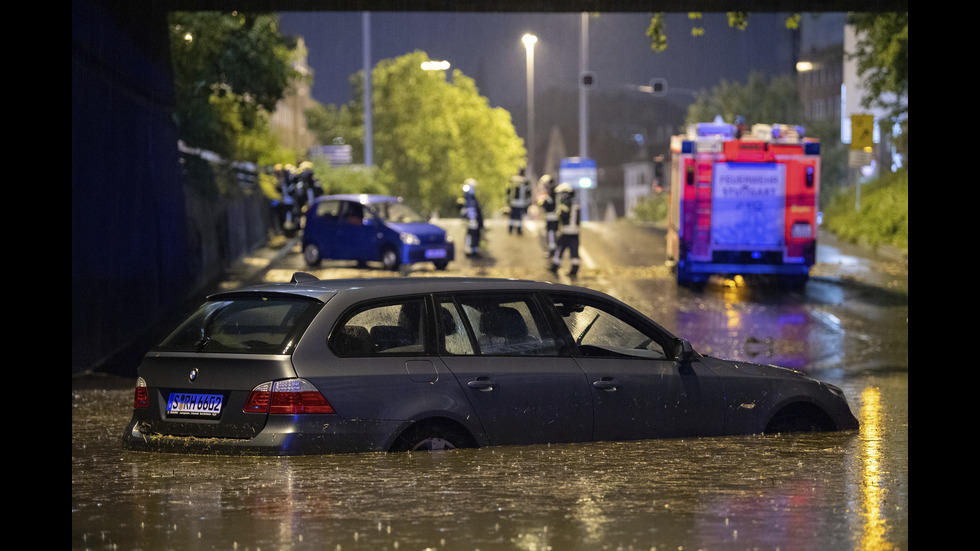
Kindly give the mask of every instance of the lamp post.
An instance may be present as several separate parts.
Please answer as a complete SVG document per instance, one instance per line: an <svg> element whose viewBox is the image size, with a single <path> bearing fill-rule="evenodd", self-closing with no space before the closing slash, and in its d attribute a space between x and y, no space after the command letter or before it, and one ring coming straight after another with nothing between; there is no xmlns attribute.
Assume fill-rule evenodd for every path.
<svg viewBox="0 0 980 551"><path fill-rule="evenodd" d="M364 111L364 164L367 166L373 166L373 125L372 86L371 52L370 19L370 12L363 12L362 17L362 27L363 55L362 59L365 78L363 95Z"/></svg>
<svg viewBox="0 0 980 551"><path fill-rule="evenodd" d="M528 155L527 177L533 181L536 176L534 169L534 46L537 40L537 36L530 34L526 34L521 38L526 50L527 84L527 122L528 126L527 135L527 149Z"/></svg>

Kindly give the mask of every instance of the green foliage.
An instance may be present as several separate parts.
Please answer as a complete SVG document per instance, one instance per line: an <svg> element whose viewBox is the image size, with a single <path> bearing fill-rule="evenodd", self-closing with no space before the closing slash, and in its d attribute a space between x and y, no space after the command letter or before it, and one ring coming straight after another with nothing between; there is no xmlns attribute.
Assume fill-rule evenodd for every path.
<svg viewBox="0 0 980 551"><path fill-rule="evenodd" d="M313 133L320 144L337 145L352 145L353 163L363 163L363 126L361 117L352 112L350 104L338 107L332 104L328 105L317 104L305 112L307 127Z"/></svg>
<svg viewBox="0 0 980 551"><path fill-rule="evenodd" d="M654 52L661 53L667 50L667 41L666 19L664 12L659 12L652 15L646 34L650 41L651 48ZM728 26L744 32L748 25L748 12L727 12ZM690 34L699 37L705 35L704 27L699 23L702 18L701 12L688 12L688 19L697 23L691 27ZM799 26L800 16L797 12L788 16L784 26L789 30L796 30Z"/></svg>
<svg viewBox="0 0 980 551"><path fill-rule="evenodd" d="M651 49L656 52L662 52L666 50L667 46L666 23L666 18L664 13L656 13L652 16L650 24L646 32L647 37L650 39Z"/></svg>
<svg viewBox="0 0 980 551"><path fill-rule="evenodd" d="M509 178L525 163L525 150L506 110L491 107L487 99L481 96L473 80L459 71L454 71L449 81L445 71L424 71L420 65L430 58L423 52L415 52L397 58L382 60L372 71L374 153L378 171L373 183L393 194L402 196L425 212L455 212L463 181L470 177L478 180L477 194L486 209L494 209L502 204ZM349 143L358 154L363 150L363 94L363 73L352 78L355 99L346 107L336 108L331 106L311 112L318 136L324 141Z"/></svg>
<svg viewBox="0 0 980 551"><path fill-rule="evenodd" d="M865 92L862 103L865 107L880 106L890 110L893 117L897 119L907 114L908 76L908 11L898 13L857 13L849 15L849 23L853 24L857 32L856 51L850 56L857 61L858 74L864 78Z"/></svg>
<svg viewBox="0 0 980 551"><path fill-rule="evenodd" d="M175 117L181 139L190 146L208 149L230 159L257 161L264 155L277 155L278 143L269 135L268 114L287 90L291 80L299 76L290 63L291 49L279 32L275 15L207 12L172 12L169 19L176 100Z"/></svg>
<svg viewBox="0 0 980 551"><path fill-rule="evenodd" d="M774 77L767 83L764 74L757 72L749 74L746 84L723 81L709 92L701 92L698 96L696 102L689 107L686 124L711 121L720 115L726 122L733 123L737 116L742 116L750 126L755 123L770 124L778 123L797 124L803 120L803 115L795 79L787 75Z"/></svg>
<svg viewBox="0 0 980 551"><path fill-rule="evenodd" d="M650 194L638 202L634 209L633 213L635 220L645 222L662 222L666 221L669 207L667 192Z"/></svg>
<svg viewBox="0 0 980 551"><path fill-rule="evenodd" d="M878 181L862 184L860 192L860 209L855 209L857 188L851 187L838 194L823 211L823 226L845 241L866 243L872 246L888 245L908 250L908 171L904 169L897 172L883 175Z"/></svg>
<svg viewBox="0 0 980 551"><path fill-rule="evenodd" d="M742 31L746 29L748 25L748 16L746 12L728 12L727 14L729 27Z"/></svg>
<svg viewBox="0 0 980 551"><path fill-rule="evenodd" d="M367 167L362 165L339 167L332 167L324 159L313 159L315 177L319 180L325 194L376 194L387 195L391 192L378 177L378 170L374 167Z"/></svg>

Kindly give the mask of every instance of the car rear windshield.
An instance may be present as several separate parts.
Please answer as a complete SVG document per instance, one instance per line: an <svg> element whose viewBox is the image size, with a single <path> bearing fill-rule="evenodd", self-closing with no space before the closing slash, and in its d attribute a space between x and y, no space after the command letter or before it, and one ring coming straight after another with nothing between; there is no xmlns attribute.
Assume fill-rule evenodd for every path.
<svg viewBox="0 0 980 551"><path fill-rule="evenodd" d="M163 341L158 345L157 350L180 352L275 354L288 354L319 310L321 303L312 299L254 296L209 301L204 304Z"/></svg>

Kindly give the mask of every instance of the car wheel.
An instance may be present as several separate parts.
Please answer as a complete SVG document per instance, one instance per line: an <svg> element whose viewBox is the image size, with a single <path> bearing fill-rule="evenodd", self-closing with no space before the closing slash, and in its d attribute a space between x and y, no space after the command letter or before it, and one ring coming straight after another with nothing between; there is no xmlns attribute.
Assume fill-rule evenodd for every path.
<svg viewBox="0 0 980 551"><path fill-rule="evenodd" d="M437 270L446 270L448 266L449 262L448 260L442 260L438 261L434 261L434 265Z"/></svg>
<svg viewBox="0 0 980 551"><path fill-rule="evenodd" d="M303 256L307 265L311 267L315 267L319 265L322 259L319 247L313 243L307 243L303 249Z"/></svg>
<svg viewBox="0 0 980 551"><path fill-rule="evenodd" d="M384 269L393 271L398 269L400 263L397 251L393 247L387 246L382 250L381 259Z"/></svg>
<svg viewBox="0 0 980 551"><path fill-rule="evenodd" d="M392 446L391 451L397 452L408 451L435 451L474 447L472 440L462 431L451 426L437 423L428 423L414 426L402 433Z"/></svg>
<svg viewBox="0 0 980 551"><path fill-rule="evenodd" d="M809 432L833 430L834 426L825 413L812 405L799 404L782 410L774 416L767 426L764 432L768 434L802 432Z"/></svg>

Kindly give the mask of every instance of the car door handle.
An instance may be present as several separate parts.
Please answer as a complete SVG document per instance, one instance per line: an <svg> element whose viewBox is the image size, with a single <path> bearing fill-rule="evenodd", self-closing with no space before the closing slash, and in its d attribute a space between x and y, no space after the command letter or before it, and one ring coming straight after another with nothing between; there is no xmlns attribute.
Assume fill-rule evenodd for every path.
<svg viewBox="0 0 980 551"><path fill-rule="evenodd" d="M492 391L495 385L489 377L478 377L477 379L469 381L467 384L469 388L478 390L482 392L487 392Z"/></svg>
<svg viewBox="0 0 980 551"><path fill-rule="evenodd" d="M612 392L617 390L618 385L613 379L608 377L605 377L592 383L594 388L608 392Z"/></svg>

